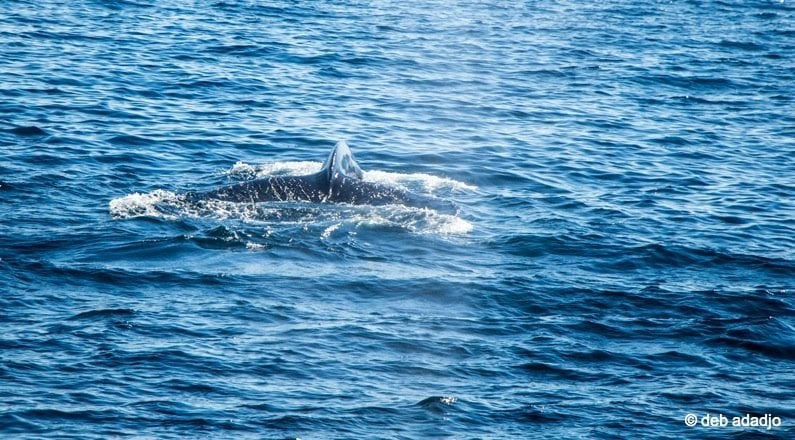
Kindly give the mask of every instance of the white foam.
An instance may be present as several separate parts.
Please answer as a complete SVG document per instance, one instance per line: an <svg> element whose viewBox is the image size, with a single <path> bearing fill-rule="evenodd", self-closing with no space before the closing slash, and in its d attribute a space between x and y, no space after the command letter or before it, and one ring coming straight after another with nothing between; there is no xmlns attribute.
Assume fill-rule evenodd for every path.
<svg viewBox="0 0 795 440"><path fill-rule="evenodd" d="M247 242L246 245L246 249L252 251L258 251L267 249L267 246L262 244L257 243Z"/></svg>
<svg viewBox="0 0 795 440"><path fill-rule="evenodd" d="M390 184L419 184L425 191L432 192L442 189L461 191L475 191L478 187L449 178L420 173L398 173L382 171L366 171L364 174L364 180Z"/></svg>
<svg viewBox="0 0 795 440"><path fill-rule="evenodd" d="M320 235L324 240L342 228L348 226L353 229L364 227L382 227L402 229L416 234L450 235L466 234L474 230L471 223L455 215L443 214L428 208L419 208L396 205L379 206L327 205L297 203L237 203L213 200L189 202L181 195L166 190L156 190L149 193L135 193L112 200L109 204L110 215L115 219L127 219L139 217L151 217L173 220L180 218L214 218L220 220L236 220L264 226L270 235L281 227L299 226L305 229L312 225L321 226L326 225Z"/></svg>
<svg viewBox="0 0 795 440"><path fill-rule="evenodd" d="M162 190L156 190L149 193L135 193L122 197L114 199L109 202L109 209L111 216L115 219L122 219L147 216L154 217L163 217L169 219L175 219L177 215L167 215L159 210L156 204L165 202L182 203L183 197L173 192Z"/></svg>
<svg viewBox="0 0 795 440"><path fill-rule="evenodd" d="M418 234L449 235L467 234L472 231L473 225L467 221L454 215L442 214L427 208L417 208L398 205L389 205L381 207L372 207L367 211L354 216L349 220L357 226L386 227L403 229Z"/></svg>
<svg viewBox="0 0 795 440"><path fill-rule="evenodd" d="M445 220L447 221L439 222L434 230L430 230L429 232L444 235L456 235L469 234L473 229L473 225L469 222L456 216L445 216L449 218Z"/></svg>
<svg viewBox="0 0 795 440"><path fill-rule="evenodd" d="M452 405L457 402L458 398L454 396L443 396L438 400L443 404L448 405Z"/></svg>
<svg viewBox="0 0 795 440"><path fill-rule="evenodd" d="M343 224L341 223L335 223L325 229L321 235L321 238L326 239L328 239L334 231L335 231Z"/></svg>
<svg viewBox="0 0 795 440"><path fill-rule="evenodd" d="M252 165L238 160L230 169L226 170L223 174L231 178L241 180L260 178L276 175L305 175L318 172L322 166L322 162L308 161L276 162Z"/></svg>

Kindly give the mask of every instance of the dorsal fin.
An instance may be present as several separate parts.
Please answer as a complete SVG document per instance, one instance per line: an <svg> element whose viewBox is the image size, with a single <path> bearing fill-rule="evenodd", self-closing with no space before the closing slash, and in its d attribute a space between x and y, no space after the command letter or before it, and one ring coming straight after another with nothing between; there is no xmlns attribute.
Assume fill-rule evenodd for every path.
<svg viewBox="0 0 795 440"><path fill-rule="evenodd" d="M363 179L363 172L354 158L352 152L344 140L338 142L333 149L324 164L320 172L325 174L327 179L330 181L338 177L345 176L359 179Z"/></svg>

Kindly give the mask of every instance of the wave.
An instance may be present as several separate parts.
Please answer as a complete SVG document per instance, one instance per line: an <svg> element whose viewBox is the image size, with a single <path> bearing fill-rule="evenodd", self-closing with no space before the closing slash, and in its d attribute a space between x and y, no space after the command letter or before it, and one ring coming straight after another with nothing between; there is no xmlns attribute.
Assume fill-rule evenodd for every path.
<svg viewBox="0 0 795 440"><path fill-rule="evenodd" d="M15 128L7 129L2 130L22 137L39 137L49 135L46 131L36 126L20 126Z"/></svg>

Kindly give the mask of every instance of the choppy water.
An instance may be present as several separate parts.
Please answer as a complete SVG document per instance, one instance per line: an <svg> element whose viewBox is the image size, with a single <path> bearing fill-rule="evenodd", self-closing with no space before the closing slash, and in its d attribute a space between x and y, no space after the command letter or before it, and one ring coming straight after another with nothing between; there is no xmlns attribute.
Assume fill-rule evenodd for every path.
<svg viewBox="0 0 795 440"><path fill-rule="evenodd" d="M6 437L307 438L791 438L795 433L795 10L791 1L266 2L250 1L78 1L0 2L0 435ZM393 183L456 203L458 214L406 208L278 203L184 205L179 195L264 175L313 171L338 139L347 139L370 180ZM782 426L767 428L685 426L686 414L780 417Z"/></svg>

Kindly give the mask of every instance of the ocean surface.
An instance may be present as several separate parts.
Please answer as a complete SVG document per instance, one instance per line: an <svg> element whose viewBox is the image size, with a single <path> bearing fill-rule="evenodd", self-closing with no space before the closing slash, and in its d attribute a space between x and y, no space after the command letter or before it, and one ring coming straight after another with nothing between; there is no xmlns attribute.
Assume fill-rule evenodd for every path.
<svg viewBox="0 0 795 440"><path fill-rule="evenodd" d="M0 438L13 438L492 439L795 438L795 5L791 0L663 1L213 1L0 1ZM313 173L339 140L346 140L369 180L453 203L455 210L302 202L188 203L184 195L265 176Z"/></svg>

